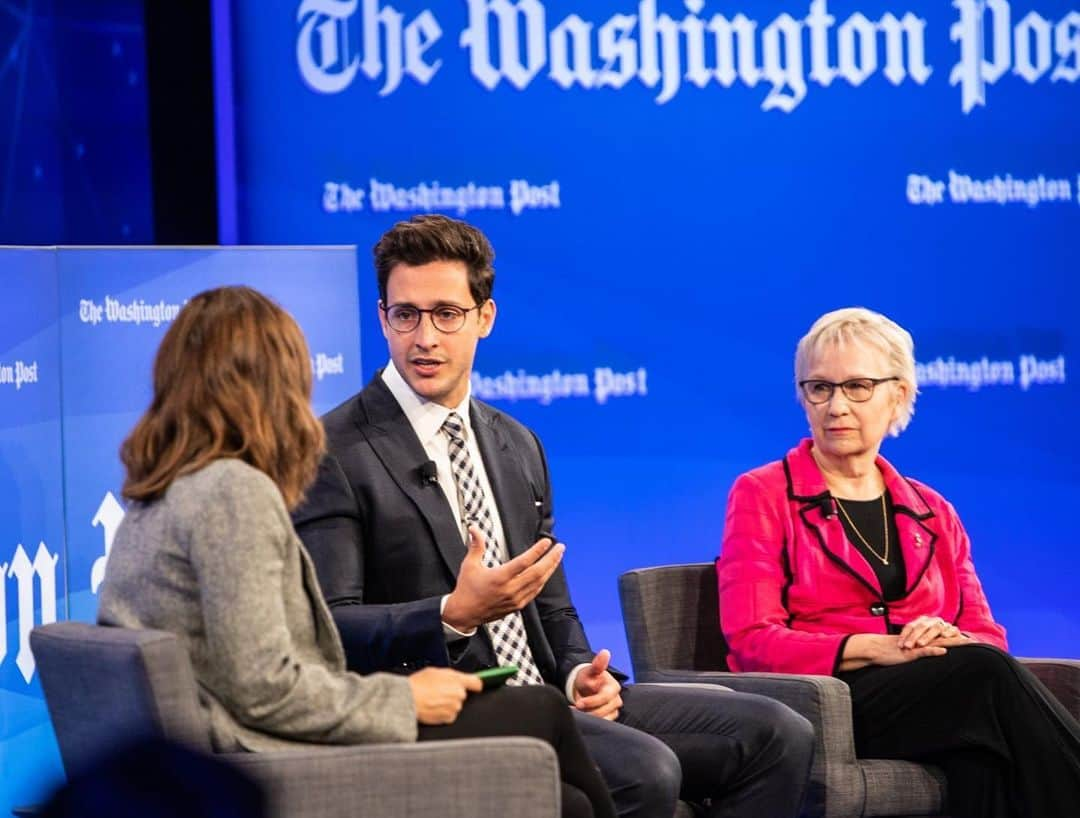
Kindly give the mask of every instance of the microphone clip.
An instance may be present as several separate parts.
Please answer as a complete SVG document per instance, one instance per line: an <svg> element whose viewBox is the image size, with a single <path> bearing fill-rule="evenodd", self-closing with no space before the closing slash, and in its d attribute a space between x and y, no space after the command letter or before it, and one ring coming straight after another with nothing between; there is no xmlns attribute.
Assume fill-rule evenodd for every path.
<svg viewBox="0 0 1080 818"><path fill-rule="evenodd" d="M836 516L835 503L831 495L827 493L818 503L824 518L828 520L835 516Z"/></svg>

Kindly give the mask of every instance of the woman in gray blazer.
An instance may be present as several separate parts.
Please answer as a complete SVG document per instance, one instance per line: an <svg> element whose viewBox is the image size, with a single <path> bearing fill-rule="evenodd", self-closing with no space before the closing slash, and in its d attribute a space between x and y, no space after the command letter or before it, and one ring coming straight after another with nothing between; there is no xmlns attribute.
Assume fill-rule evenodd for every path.
<svg viewBox="0 0 1080 818"><path fill-rule="evenodd" d="M340 639L320 591L310 558L292 527L289 515L314 477L323 449L323 429L310 409L311 367L306 341L294 320L274 302L248 287L225 287L198 294L183 308L161 342L154 365L152 403L120 449L127 477L122 491L131 504L115 538L100 595L98 618L102 624L176 632L189 651L216 750L266 751L314 743L402 742L496 735L532 735L549 741L558 753L563 784L563 813L571 817L614 816L612 801L578 733L566 704L554 690L545 686L514 687L470 697L482 688L477 677L447 668L427 668L409 676L378 673L364 677L347 671Z"/></svg>

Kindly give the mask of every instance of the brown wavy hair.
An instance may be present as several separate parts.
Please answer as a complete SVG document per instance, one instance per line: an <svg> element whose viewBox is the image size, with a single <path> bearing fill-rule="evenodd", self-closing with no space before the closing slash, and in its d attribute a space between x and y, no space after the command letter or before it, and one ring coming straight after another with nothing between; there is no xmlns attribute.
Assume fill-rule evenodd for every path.
<svg viewBox="0 0 1080 818"><path fill-rule="evenodd" d="M148 501L161 497L177 477L196 471L218 458L237 458L266 473L276 483L289 509L295 508L314 479L325 444L324 430L310 407L312 376L310 355L303 334L294 319L273 301L250 287L228 286L199 293L184 306L162 340L154 362L152 403L119 449L127 473L122 492L129 500Z"/></svg>

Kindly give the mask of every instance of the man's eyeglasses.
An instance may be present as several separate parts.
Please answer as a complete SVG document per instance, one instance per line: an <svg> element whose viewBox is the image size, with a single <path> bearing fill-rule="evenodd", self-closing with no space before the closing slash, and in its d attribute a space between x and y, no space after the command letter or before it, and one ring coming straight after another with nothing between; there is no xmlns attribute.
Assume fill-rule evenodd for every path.
<svg viewBox="0 0 1080 818"><path fill-rule="evenodd" d="M480 304L467 308L454 305L442 305L429 309L422 309L409 304L397 304L386 307L380 304L390 327L397 332L406 333L415 330L419 325L424 314L428 314L434 327L442 333L455 333L463 327L470 311L480 309Z"/></svg>
<svg viewBox="0 0 1080 818"><path fill-rule="evenodd" d="M840 388L847 399L853 402L868 402L872 397L876 386L882 383L901 380L896 376L883 378L856 378L838 383L822 380L813 379L803 380L798 383L807 401L812 404L822 404L828 402L833 397L836 387Z"/></svg>

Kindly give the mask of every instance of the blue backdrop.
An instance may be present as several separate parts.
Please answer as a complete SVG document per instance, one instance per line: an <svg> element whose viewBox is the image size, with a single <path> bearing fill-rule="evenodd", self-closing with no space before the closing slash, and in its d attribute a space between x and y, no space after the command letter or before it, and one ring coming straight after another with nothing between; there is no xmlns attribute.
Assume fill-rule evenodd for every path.
<svg viewBox="0 0 1080 818"><path fill-rule="evenodd" d="M0 601L5 623L0 639L0 811L39 801L60 778L60 761L26 638L32 626L65 618L94 621L98 590L112 536L124 513L119 491L124 476L117 455L119 445L149 403L153 355L171 320L190 296L215 285L247 283L275 298L296 317L308 339L315 375L313 402L318 411L328 410L350 394L359 370L359 332L355 249L340 247L301 248L296 247L188 249L130 248L0 249L0 285L7 294L0 329L0 497Z"/></svg>
<svg viewBox="0 0 1080 818"><path fill-rule="evenodd" d="M820 313L856 303L885 312L914 333L923 385L914 424L883 450L903 471L931 483L956 504L972 536L977 567L1017 654L1080 655L1080 618L1074 603L1078 553L1069 509L1080 484L1073 467L1080 397L1067 365L1077 343L1076 235L1080 211L1080 12L1067 0L835 1L551 0L428 2L424 0L235 0L218 6L217 55L231 74L234 107L220 111L223 134L235 134L235 166L224 165L227 220L241 242L357 242L362 315L373 316L377 297L366 249L397 219L428 210L462 216L484 228L496 246L498 326L479 352L474 390L535 428L548 446L555 481L557 517L575 595L595 646L611 646L627 665L614 579L624 568L713 558L718 550L727 491L738 472L783 455L807 430L791 384L794 343ZM364 379L387 360L375 320L364 328Z"/></svg>

